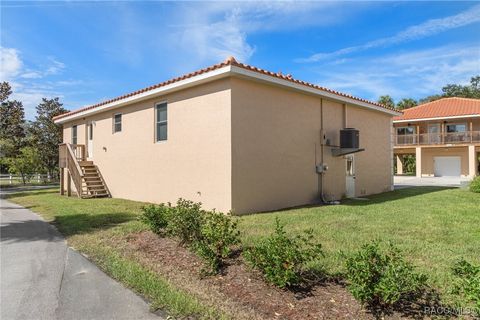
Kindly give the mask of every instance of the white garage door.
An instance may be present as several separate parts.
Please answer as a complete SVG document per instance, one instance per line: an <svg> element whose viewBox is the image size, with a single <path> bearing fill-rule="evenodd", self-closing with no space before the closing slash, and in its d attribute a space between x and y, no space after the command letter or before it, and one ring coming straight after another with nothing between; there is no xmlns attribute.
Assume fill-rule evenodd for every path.
<svg viewBox="0 0 480 320"><path fill-rule="evenodd" d="M443 156L441 157L434 157L434 176L461 176L461 158L453 156Z"/></svg>

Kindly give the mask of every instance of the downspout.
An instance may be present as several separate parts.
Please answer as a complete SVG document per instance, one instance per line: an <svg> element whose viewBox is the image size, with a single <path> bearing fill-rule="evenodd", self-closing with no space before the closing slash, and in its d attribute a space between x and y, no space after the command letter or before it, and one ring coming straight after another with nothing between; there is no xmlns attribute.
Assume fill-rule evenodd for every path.
<svg viewBox="0 0 480 320"><path fill-rule="evenodd" d="M321 164L323 167L324 162L324 143L325 139L324 126L323 119L324 121L323 112L323 98L320 98L320 166ZM321 203L325 204L327 203L324 198L323 189L324 182L323 180L324 172L320 172L322 173L316 173L319 175L318 180L318 190L320 198Z"/></svg>

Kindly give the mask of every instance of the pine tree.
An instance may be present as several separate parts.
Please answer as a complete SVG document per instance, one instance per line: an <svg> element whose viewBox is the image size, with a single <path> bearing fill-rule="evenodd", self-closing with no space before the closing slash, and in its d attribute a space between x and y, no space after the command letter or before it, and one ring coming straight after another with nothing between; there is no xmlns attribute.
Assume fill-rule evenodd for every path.
<svg viewBox="0 0 480 320"><path fill-rule="evenodd" d="M43 98L41 103L36 107L37 113L36 118L32 125L33 143L39 152L42 168L52 177L58 173L58 146L62 141L62 127L53 122L52 118L66 112L67 110L63 108L63 104L59 102L59 97L52 99Z"/></svg>
<svg viewBox="0 0 480 320"><path fill-rule="evenodd" d="M2 82L0 85L0 97L1 101L0 110L0 141L4 144L8 144L12 145L15 152L25 146L24 136L25 138L25 114L23 105L21 102L14 100L8 100L12 92L8 82ZM12 154L5 154L6 157L15 156Z"/></svg>

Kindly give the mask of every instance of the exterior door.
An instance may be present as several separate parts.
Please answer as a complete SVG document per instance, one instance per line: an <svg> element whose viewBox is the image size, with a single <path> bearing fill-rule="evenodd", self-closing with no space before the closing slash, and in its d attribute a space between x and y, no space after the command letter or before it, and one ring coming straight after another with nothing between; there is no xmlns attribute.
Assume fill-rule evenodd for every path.
<svg viewBox="0 0 480 320"><path fill-rule="evenodd" d="M349 198L355 197L355 166L354 155L353 154L345 156L346 162L346 197Z"/></svg>
<svg viewBox="0 0 480 320"><path fill-rule="evenodd" d="M440 133L441 129L440 124L429 124L428 127L428 140L429 144L437 144L441 143L441 138Z"/></svg>
<svg viewBox="0 0 480 320"><path fill-rule="evenodd" d="M94 126L92 122L89 122L87 128L88 126L87 135L87 157L89 158L93 158L93 144L94 130Z"/></svg>

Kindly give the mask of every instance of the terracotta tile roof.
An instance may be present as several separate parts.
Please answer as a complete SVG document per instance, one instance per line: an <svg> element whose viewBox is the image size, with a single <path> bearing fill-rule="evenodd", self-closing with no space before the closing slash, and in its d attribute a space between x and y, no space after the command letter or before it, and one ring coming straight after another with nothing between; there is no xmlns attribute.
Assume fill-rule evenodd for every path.
<svg viewBox="0 0 480 320"><path fill-rule="evenodd" d="M314 88L319 90L337 95L343 97L349 98L370 104L390 110L395 110L381 104L340 92L293 78L290 74L284 75L280 73L276 73L242 63L236 61L234 57L228 57L225 61L181 76L132 92L112 99L106 100L90 106L85 107L62 114L55 117L52 119L56 120L98 107L130 97L174 83L183 80L199 75L207 73L211 71L216 70L229 65L235 66L252 71L289 81L295 83Z"/></svg>
<svg viewBox="0 0 480 320"><path fill-rule="evenodd" d="M408 109L403 110L403 115L394 117L392 121L421 119L450 117L457 116L480 115L480 99L473 99L454 97L449 98L445 98L413 107Z"/></svg>

